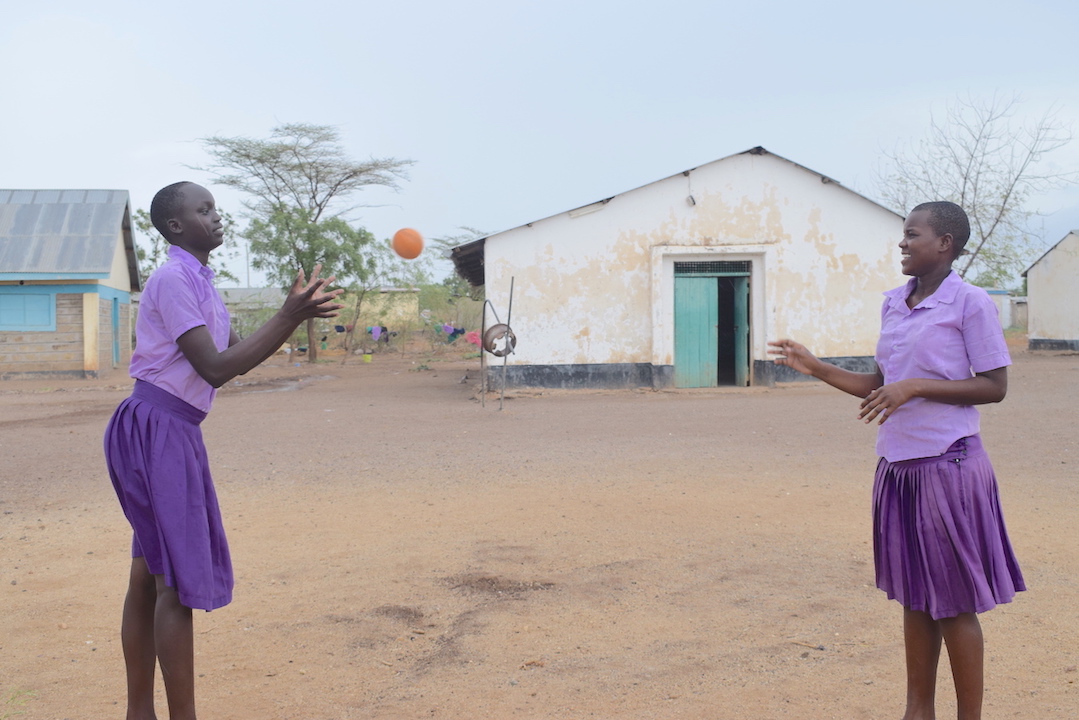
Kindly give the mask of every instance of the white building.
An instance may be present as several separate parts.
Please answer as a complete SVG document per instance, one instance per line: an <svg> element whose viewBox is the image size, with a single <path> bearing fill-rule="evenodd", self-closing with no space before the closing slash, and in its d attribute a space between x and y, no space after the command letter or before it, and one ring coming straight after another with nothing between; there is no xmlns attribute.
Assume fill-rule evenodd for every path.
<svg viewBox="0 0 1079 720"><path fill-rule="evenodd" d="M795 377L790 370L775 365L767 353L767 341L785 337L797 338L822 357L852 368L870 368L879 326L882 292L902 283L899 248L904 218L826 177L758 147L677 174L624 193L459 246L451 254L458 272L473 285L484 285L487 298L504 319L513 279L512 327L517 339L516 352L508 357L507 384L552 387L699 387L770 384Z"/></svg>
<svg viewBox="0 0 1079 720"><path fill-rule="evenodd" d="M1071 232L1045 253L1022 274L1027 280L1027 319L1028 345L1030 349L1052 349L1079 350L1079 230Z"/></svg>

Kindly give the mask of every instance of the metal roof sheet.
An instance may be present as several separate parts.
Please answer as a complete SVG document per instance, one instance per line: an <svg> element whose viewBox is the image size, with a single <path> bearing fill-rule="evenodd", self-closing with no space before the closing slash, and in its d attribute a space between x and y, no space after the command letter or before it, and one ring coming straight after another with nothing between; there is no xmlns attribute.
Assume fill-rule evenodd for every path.
<svg viewBox="0 0 1079 720"><path fill-rule="evenodd" d="M45 273L55 275L73 274L106 277L111 272L116 242L122 237L127 254L133 289L139 287L131 229L129 193L123 190L26 190L0 189L0 274Z"/></svg>

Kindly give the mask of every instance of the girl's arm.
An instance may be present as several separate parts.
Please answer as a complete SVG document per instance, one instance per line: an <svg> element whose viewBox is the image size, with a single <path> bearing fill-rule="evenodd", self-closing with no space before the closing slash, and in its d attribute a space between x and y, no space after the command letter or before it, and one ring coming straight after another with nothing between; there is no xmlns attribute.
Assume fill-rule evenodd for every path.
<svg viewBox="0 0 1079 720"><path fill-rule="evenodd" d="M322 266L316 266L308 283L301 269L281 309L266 323L247 338L234 342L230 334L230 345L225 351L218 351L207 327L203 325L193 328L176 340L179 347L198 374L214 387L220 387L229 380L252 369L274 353L303 321L317 317L322 318L335 317L342 305L332 302L343 290L336 290L326 293L321 290L335 278L319 281L318 276Z"/></svg>
<svg viewBox="0 0 1079 720"><path fill-rule="evenodd" d="M242 339L234 328L230 330L229 348L242 340ZM271 350L255 365L260 364L274 355L280 347L280 346ZM246 373L239 373L241 374L247 374Z"/></svg>
<svg viewBox="0 0 1079 720"><path fill-rule="evenodd" d="M879 370L872 373L862 373L850 371L820 360L801 344L788 339L767 343L774 348L767 351L774 356L777 364L784 365L804 374L817 378L838 389L861 398L866 398L870 393L883 385L883 377Z"/></svg>
<svg viewBox="0 0 1079 720"><path fill-rule="evenodd" d="M919 397L937 402L958 405L972 405L1002 402L1007 392L1007 367L1002 367L977 374L973 377L959 380L945 380L913 378L882 386L870 392L862 403L859 417L869 423L880 414L880 423L884 422L889 414L912 398Z"/></svg>

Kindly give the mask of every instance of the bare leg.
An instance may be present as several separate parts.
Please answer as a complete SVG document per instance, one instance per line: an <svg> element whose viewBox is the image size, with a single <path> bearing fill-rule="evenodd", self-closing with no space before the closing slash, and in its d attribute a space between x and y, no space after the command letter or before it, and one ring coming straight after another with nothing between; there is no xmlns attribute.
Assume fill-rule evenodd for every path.
<svg viewBox="0 0 1079 720"><path fill-rule="evenodd" d="M942 637L940 625L927 613L904 608L904 635L906 655L907 681L907 705L903 720L933 720L935 716L935 692Z"/></svg>
<svg viewBox="0 0 1079 720"><path fill-rule="evenodd" d="M127 720L156 720L154 705L154 685L156 665L156 653L154 643L154 613L157 596L155 579L149 572L143 557L132 558L128 590L123 611L121 637L126 666L128 695Z"/></svg>
<svg viewBox="0 0 1079 720"><path fill-rule="evenodd" d="M195 720L193 645L193 631L192 610L181 604L175 589L167 586L163 576L156 576L156 604L154 622L154 634L156 651L161 666L171 720Z"/></svg>
<svg viewBox="0 0 1079 720"><path fill-rule="evenodd" d="M980 720L981 716L984 686L984 645L981 627L977 615L973 613L965 613L952 618L943 619L939 622L948 651L958 702L958 720Z"/></svg>

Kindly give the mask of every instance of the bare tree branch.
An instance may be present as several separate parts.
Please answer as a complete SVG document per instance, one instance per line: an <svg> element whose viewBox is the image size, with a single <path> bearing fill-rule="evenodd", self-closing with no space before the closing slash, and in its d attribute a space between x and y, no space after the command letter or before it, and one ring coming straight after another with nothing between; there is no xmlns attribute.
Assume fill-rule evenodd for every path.
<svg viewBox="0 0 1079 720"><path fill-rule="evenodd" d="M343 215L361 206L350 202L353 194L373 185L398 189L400 180L407 180L407 172L413 161L394 158L371 158L366 161L356 161L347 157L336 129L326 126L292 122L274 128L268 139L212 136L200 140L212 159L210 164L191 168L212 174L219 183L237 189L253 198L244 205L255 215L265 215L276 207L303 208L315 223L333 208L333 216Z"/></svg>
<svg viewBox="0 0 1079 720"><path fill-rule="evenodd" d="M972 273L985 282L999 282L1017 274L1034 254L1027 223L1036 213L1027 207L1033 195L1079 180L1079 172L1038 173L1039 163L1049 154L1072 141L1072 129L1057 120L1052 109L1030 123L1015 124L1014 118L1021 101L1017 96L982 99L961 96L947 106L943 120L933 115L925 138L885 153L884 169L878 171L878 185L884 202L904 215L916 203L931 200L949 200L962 206L971 218L972 236L958 271L964 277Z"/></svg>

